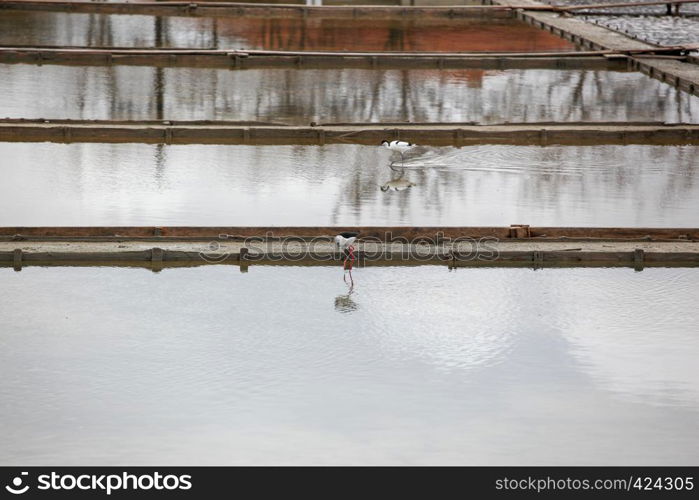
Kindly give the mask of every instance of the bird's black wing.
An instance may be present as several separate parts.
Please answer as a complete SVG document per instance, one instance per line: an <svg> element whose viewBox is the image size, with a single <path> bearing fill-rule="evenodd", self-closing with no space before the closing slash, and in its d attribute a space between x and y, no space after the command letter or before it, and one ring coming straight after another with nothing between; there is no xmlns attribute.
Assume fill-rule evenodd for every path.
<svg viewBox="0 0 699 500"><path fill-rule="evenodd" d="M361 233L357 232L343 232L339 233L339 235L346 239L354 237L356 237Z"/></svg>

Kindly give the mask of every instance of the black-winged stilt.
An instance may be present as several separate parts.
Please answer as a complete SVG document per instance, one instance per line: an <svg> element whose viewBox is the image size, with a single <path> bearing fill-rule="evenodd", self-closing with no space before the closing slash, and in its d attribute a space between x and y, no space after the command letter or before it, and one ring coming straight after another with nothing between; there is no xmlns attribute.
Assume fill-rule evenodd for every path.
<svg viewBox="0 0 699 500"><path fill-rule="evenodd" d="M390 141L385 140L380 144L392 151L397 151L400 155L403 163L404 161L404 153L414 147L416 145L409 142L396 140Z"/></svg>
<svg viewBox="0 0 699 500"><path fill-rule="evenodd" d="M359 234L359 232L343 232L335 236L334 241L336 246L341 250L347 250L352 246Z"/></svg>
<svg viewBox="0 0 699 500"><path fill-rule="evenodd" d="M359 232L355 232L347 231L348 232L343 232L335 236L334 241L336 247L343 252L347 252L343 265L344 270L349 270L351 280L353 285L353 280L351 275L352 265L354 258L354 249L353 245L359 234ZM349 268L347 265L349 260Z"/></svg>

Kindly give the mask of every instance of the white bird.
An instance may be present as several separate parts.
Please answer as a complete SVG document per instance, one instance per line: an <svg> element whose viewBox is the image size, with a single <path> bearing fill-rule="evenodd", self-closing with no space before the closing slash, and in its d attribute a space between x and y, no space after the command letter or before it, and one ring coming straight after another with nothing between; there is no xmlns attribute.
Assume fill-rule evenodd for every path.
<svg viewBox="0 0 699 500"><path fill-rule="evenodd" d="M335 245L342 251L349 249L353 244L356 240L359 233L357 232L343 232L334 237Z"/></svg>
<svg viewBox="0 0 699 500"><path fill-rule="evenodd" d="M409 142L396 140L390 141L385 140L380 144L392 151L396 151L400 153L402 161L404 161L404 153L414 147L416 145Z"/></svg>

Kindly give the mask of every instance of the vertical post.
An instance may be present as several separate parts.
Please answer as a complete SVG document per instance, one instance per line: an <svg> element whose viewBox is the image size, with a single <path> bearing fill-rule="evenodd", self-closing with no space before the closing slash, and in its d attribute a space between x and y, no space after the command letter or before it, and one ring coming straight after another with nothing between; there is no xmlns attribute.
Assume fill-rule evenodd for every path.
<svg viewBox="0 0 699 500"><path fill-rule="evenodd" d="M633 256L634 260L634 270L637 271L642 271L644 268L644 250L642 249L635 249L634 252Z"/></svg>
<svg viewBox="0 0 699 500"><path fill-rule="evenodd" d="M151 261L154 263L163 263L164 253L163 249L157 247L153 247L151 251Z"/></svg>
<svg viewBox="0 0 699 500"><path fill-rule="evenodd" d="M22 249L15 249L13 252L13 267L15 271L21 271L22 269L22 261L23 253Z"/></svg>
<svg viewBox="0 0 699 500"><path fill-rule="evenodd" d="M534 251L532 255L533 268L538 269L543 268L544 255L544 251Z"/></svg>
<svg viewBox="0 0 699 500"><path fill-rule="evenodd" d="M163 268L164 254L164 250L160 248L154 247L151 251L151 270L156 273L161 271Z"/></svg>
<svg viewBox="0 0 699 500"><path fill-rule="evenodd" d="M241 247L240 251L239 252L239 262L240 272L243 273L247 273L248 271L248 267L247 256L250 250L246 247Z"/></svg>

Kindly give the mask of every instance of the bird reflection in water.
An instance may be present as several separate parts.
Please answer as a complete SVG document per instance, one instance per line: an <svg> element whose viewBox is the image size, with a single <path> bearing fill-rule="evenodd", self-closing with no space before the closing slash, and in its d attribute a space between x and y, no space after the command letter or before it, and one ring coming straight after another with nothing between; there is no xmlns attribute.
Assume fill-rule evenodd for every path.
<svg viewBox="0 0 699 500"><path fill-rule="evenodd" d="M335 301L334 305L336 310L341 313L350 313L356 311L359 307L357 303L353 300L351 296L353 292L353 284L351 284L348 293L343 295L339 295L335 297Z"/></svg>
<svg viewBox="0 0 699 500"><path fill-rule="evenodd" d="M336 297L335 300L335 308L338 312L345 313L349 313L358 309L358 305L351 297L354 291L354 282L352 274L351 262L348 269L347 264L345 261L344 268L345 268L344 281L348 288L347 293Z"/></svg>
<svg viewBox="0 0 699 500"><path fill-rule="evenodd" d="M398 175L393 177L388 181L380 187L382 192L393 191L403 191L415 186L415 183L405 178L405 167L395 167L393 162L389 163L389 168L394 172L398 172Z"/></svg>

